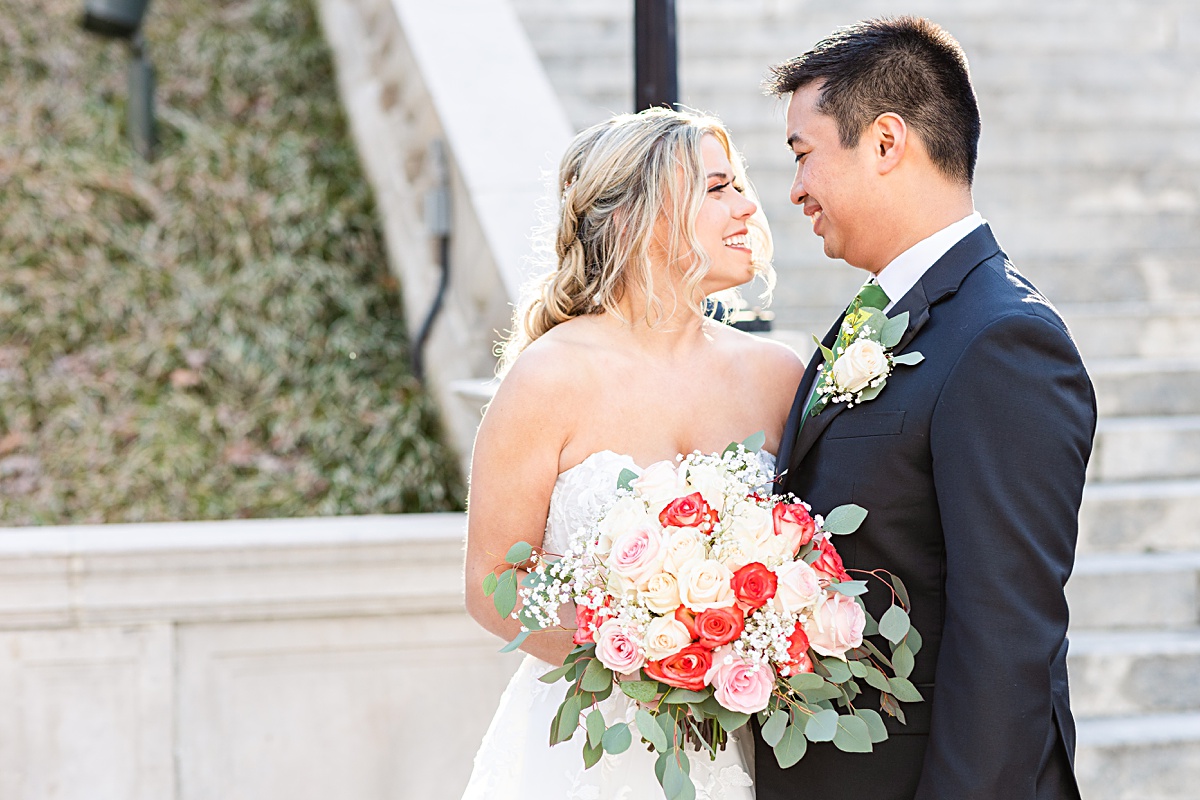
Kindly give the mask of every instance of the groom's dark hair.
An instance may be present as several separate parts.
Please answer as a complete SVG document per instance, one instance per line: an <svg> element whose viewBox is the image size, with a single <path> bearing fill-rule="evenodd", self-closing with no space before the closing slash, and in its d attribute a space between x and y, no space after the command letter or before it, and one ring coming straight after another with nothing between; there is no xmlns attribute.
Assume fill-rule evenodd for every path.
<svg viewBox="0 0 1200 800"><path fill-rule="evenodd" d="M843 147L856 145L865 129L883 112L897 113L919 136L935 165L949 178L972 185L981 121L965 55L959 43L941 27L926 19L906 16L867 20L841 28L802 55L772 67L764 86L773 96L786 96L812 83L824 80L816 108L835 119Z"/></svg>

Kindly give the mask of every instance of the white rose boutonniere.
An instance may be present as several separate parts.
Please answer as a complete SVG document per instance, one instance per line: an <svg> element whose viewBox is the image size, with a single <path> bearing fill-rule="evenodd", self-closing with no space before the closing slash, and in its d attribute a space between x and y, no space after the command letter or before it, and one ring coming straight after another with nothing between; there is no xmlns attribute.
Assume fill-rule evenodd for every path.
<svg viewBox="0 0 1200 800"><path fill-rule="evenodd" d="M907 328L909 316L907 311L889 319L881 309L864 306L848 312L832 349L818 344L824 358L809 413L813 417L831 403L846 402L849 407L875 398L883 389L895 365L916 365L925 358L917 351L894 356L890 351L899 342Z"/></svg>

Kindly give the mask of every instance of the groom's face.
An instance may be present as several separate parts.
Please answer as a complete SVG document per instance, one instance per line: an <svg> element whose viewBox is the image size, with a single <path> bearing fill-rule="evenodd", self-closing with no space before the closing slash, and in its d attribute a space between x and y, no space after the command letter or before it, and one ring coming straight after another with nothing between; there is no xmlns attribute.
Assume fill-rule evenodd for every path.
<svg viewBox="0 0 1200 800"><path fill-rule="evenodd" d="M816 109L822 83L806 85L792 94L787 111L788 144L796 157L796 175L790 191L790 200L802 208L813 224L814 233L822 238L826 256L845 260L854 266L875 271L882 267L873 263L871 242L875 216L872 200L880 188L872 184L875 174L870 146L861 142L848 148L842 145L835 120Z"/></svg>

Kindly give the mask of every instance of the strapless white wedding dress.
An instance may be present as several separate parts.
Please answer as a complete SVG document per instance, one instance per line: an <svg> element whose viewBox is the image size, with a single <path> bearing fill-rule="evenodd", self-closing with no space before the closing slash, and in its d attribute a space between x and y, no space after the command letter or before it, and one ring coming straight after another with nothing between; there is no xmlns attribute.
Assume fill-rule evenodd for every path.
<svg viewBox="0 0 1200 800"><path fill-rule="evenodd" d="M502 696L494 717L475 758L473 772L462 800L651 800L664 797L654 774L655 753L648 752L635 730L636 704L617 690L599 705L607 724L625 720L634 732L634 743L621 755L605 754L593 768L584 770L582 752L585 735L581 729L571 740L549 747L549 726L565 694L566 683L544 684L537 679L555 667L527 654ZM544 546L551 553L567 552L571 535L597 515L604 503L613 497L622 468L642 472L630 457L602 450L559 475L551 497ZM697 800L754 800L752 782L746 756L753 749L747 728L734 735L713 761L708 754L688 751Z"/></svg>

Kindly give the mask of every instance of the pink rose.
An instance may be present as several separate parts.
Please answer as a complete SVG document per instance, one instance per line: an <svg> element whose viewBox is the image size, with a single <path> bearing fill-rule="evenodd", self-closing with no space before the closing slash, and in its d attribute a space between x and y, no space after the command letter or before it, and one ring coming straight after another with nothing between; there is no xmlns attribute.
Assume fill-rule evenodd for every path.
<svg viewBox="0 0 1200 800"><path fill-rule="evenodd" d="M776 591L771 601L774 608L783 613L794 613L810 607L817 602L821 594L821 589L818 573L811 567L800 560L786 562L774 569L777 579Z"/></svg>
<svg viewBox="0 0 1200 800"><path fill-rule="evenodd" d="M802 546L809 543L815 534L816 525L807 508L801 504L792 504L780 503L773 508L772 515L774 531L775 535L785 537L794 556Z"/></svg>
<svg viewBox="0 0 1200 800"><path fill-rule="evenodd" d="M774 671L768 664L755 665L747 662L734 654L731 647L723 647L713 653L712 667L706 676L706 681L714 686L714 695L721 706L732 711L749 714L761 711L767 707L776 679Z"/></svg>
<svg viewBox="0 0 1200 800"><path fill-rule="evenodd" d="M645 656L636 638L623 628L617 620L609 619L602 624L596 634L596 656L604 666L615 672L626 675L632 674L642 667L645 662Z"/></svg>
<svg viewBox="0 0 1200 800"><path fill-rule="evenodd" d="M616 539L607 560L607 565L610 570L630 580L640 588L649 579L660 572L665 554L665 544L663 532L651 523L646 523L622 534Z"/></svg>
<svg viewBox="0 0 1200 800"><path fill-rule="evenodd" d="M865 613L853 598L834 592L828 594L824 602L817 607L812 615L804 624L804 631L808 637L811 648L821 655L837 657L845 660L845 652L862 645L862 635L865 625Z"/></svg>

